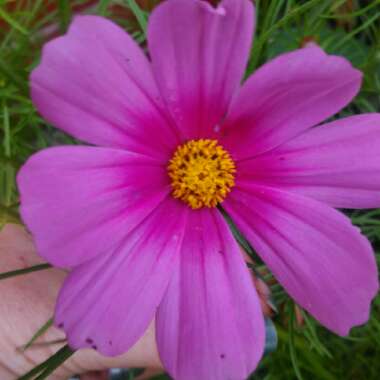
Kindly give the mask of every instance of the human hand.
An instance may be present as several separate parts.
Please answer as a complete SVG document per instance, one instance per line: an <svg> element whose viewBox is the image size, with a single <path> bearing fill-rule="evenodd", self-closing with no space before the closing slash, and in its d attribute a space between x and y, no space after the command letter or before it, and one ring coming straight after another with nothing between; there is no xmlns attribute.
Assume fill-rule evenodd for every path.
<svg viewBox="0 0 380 380"><path fill-rule="evenodd" d="M64 334L56 328L52 327L36 341L34 345L25 351L21 348L27 343L40 327L44 325L53 315L56 296L66 275L64 271L54 268L32 273L0 281L0 380L13 380L48 358L63 345ZM162 366L160 362L154 337L154 326L153 323L144 335L125 355L113 358L107 358L92 350L81 350L77 352L48 378L52 380L66 379L75 374L83 374L80 379L84 380L105 378L103 374L92 372L113 368L149 367L160 370ZM42 263L42 259L37 256L31 236L20 225L8 224L0 232L0 272L4 272L33 266Z"/></svg>

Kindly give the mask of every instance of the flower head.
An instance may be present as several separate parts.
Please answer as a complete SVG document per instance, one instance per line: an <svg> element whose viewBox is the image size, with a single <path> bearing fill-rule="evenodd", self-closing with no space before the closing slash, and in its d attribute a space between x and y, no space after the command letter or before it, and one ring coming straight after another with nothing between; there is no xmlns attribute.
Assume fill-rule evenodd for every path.
<svg viewBox="0 0 380 380"><path fill-rule="evenodd" d="M235 164L229 154L219 145L217 140L203 139L198 140L191 140L178 147L173 157L169 162L168 173L171 179L172 193L173 196L182 200L194 209L205 207L214 207L223 201L234 185Z"/></svg>
<svg viewBox="0 0 380 380"><path fill-rule="evenodd" d="M352 326L366 322L371 301L378 289L377 270L371 245L349 219L332 207L361 208L380 206L380 114L358 115L314 127L343 108L360 90L361 73L342 57L332 56L315 46L281 55L260 68L240 87L252 40L254 8L250 0L223 0L217 8L199 0L168 0L156 8L149 19L148 40L151 62L123 30L104 18L92 16L76 17L67 34L46 44L40 65L31 74L32 100L42 115L57 127L83 141L100 146L73 146L49 148L31 157L18 174L22 217L34 236L41 255L56 266L72 269L57 299L55 323L65 330L72 348L92 347L107 355L117 355L129 349L155 318L158 349L165 367L175 379L244 379L256 366L262 355L265 336L263 317L258 298L239 247L217 207L220 203L290 295L325 326L344 336Z"/></svg>

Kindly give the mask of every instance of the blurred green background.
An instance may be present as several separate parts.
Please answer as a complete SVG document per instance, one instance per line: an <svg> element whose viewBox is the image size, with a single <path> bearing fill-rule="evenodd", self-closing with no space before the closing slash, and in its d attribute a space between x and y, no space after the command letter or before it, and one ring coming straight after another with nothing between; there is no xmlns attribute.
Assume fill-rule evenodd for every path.
<svg viewBox="0 0 380 380"><path fill-rule="evenodd" d="M149 11L159 2L153 0L137 1L133 0L105 1L50 1L46 0L22 1L0 0L0 227L9 222L20 223L18 212L18 194L15 182L15 174L26 158L36 151L51 145L76 144L74 140L47 124L34 109L28 94L28 74L38 64L43 43L57 35L64 33L74 13L98 14L111 18L127 30L140 44L145 45L145 29ZM337 117L366 112L380 112L380 0L367 1L351 0L255 0L258 18L256 34L247 71L247 76L257 67L278 54L298 48L312 41L322 46L328 53L343 55L364 73L364 83L361 91L352 104L341 112ZM367 325L353 330L349 338L339 338L322 327L303 311L296 309L294 304L266 272L264 267L259 267L266 281L270 284L278 312L273 318L279 340L277 349L265 357L252 379L281 380L299 379L312 380L378 380L380 376L380 296L375 300L370 321ZM380 262L380 210L354 211L349 214L354 224L359 226L372 242L377 252L377 261ZM133 379L135 374L131 370L124 378Z"/></svg>

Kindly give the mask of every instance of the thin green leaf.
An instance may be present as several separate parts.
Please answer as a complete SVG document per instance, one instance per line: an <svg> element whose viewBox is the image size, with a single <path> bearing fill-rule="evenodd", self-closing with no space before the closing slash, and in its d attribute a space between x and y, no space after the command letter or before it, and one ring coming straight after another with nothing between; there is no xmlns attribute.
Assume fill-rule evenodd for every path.
<svg viewBox="0 0 380 380"><path fill-rule="evenodd" d="M102 16L106 15L107 11L107 8L110 2L110 0L100 0L96 8L96 12L98 15L102 15Z"/></svg>
<svg viewBox="0 0 380 380"><path fill-rule="evenodd" d="M45 333L53 324L53 318L50 318L44 325L40 327L30 340L27 342L23 348L23 351L27 350L29 347L33 345L35 341Z"/></svg>
<svg viewBox="0 0 380 380"><path fill-rule="evenodd" d="M45 361L35 367L27 373L17 379L20 380L32 380L30 379L38 380L42 380L47 378L51 374L62 364L75 353L68 345L66 345Z"/></svg>
<svg viewBox="0 0 380 380"><path fill-rule="evenodd" d="M309 340L318 351L321 355L326 355L327 357L332 358L331 354L328 350L321 342L318 336L315 325L304 310L301 309L301 312L309 333L309 335L307 336Z"/></svg>
<svg viewBox="0 0 380 380"><path fill-rule="evenodd" d="M269 28L265 30L263 30L261 34L254 44L250 62L249 61L247 72L251 73L257 65L259 61L263 47L267 41L271 34L292 20L301 15L307 11L321 0L311 0L306 3L298 7L291 10L283 17Z"/></svg>
<svg viewBox="0 0 380 380"><path fill-rule="evenodd" d="M52 357L51 357L47 363L47 365L41 374L37 377L36 376L36 380L42 380L47 379L50 374L51 374L68 359L75 353L68 345L66 345L56 354Z"/></svg>
<svg viewBox="0 0 380 380"><path fill-rule="evenodd" d="M65 33L70 22L71 16L71 9L70 2L67 0L59 0L58 3L58 14L60 18L60 28L61 32Z"/></svg>
<svg viewBox="0 0 380 380"><path fill-rule="evenodd" d="M0 73L3 75L11 82L17 87L19 87L24 92L28 91L28 86L23 77L18 74L20 73L16 73L12 68L7 65L3 59L2 57L0 60Z"/></svg>
<svg viewBox="0 0 380 380"><path fill-rule="evenodd" d="M144 33L144 36L146 33L147 23L147 19L145 13L136 2L135 0L125 0L128 6L134 14L141 28Z"/></svg>
<svg viewBox="0 0 380 380"><path fill-rule="evenodd" d="M377 12L375 15L367 20L357 28L352 31L353 32L348 33L345 37L341 39L339 43L337 43L334 47L335 49L339 49L341 47L348 41L361 31L367 28L371 25L378 19L380 18L380 12Z"/></svg>
<svg viewBox="0 0 380 380"><path fill-rule="evenodd" d="M368 5L364 7L362 7L358 10L354 12L342 14L326 15L321 15L320 17L328 19L352 19L352 18L360 16L364 14L374 7L379 6L380 4L380 0L375 0Z"/></svg>
<svg viewBox="0 0 380 380"><path fill-rule="evenodd" d="M14 168L10 165L3 165L3 178L4 182L3 186L4 196L3 202L6 207L12 203L12 198L14 182L14 174L15 176ZM4 153L5 157L10 158L11 156L11 145L10 122L9 110L6 100L3 103L3 133L4 137L3 140L3 145Z"/></svg>
<svg viewBox="0 0 380 380"><path fill-rule="evenodd" d="M298 380L304 380L299 367L294 340L294 329L295 317L293 305L292 303L290 310L289 334L289 343L288 341L290 356L291 360L295 374Z"/></svg>
<svg viewBox="0 0 380 380"><path fill-rule="evenodd" d="M46 264L41 264L26 268L7 272L1 273L0 274L0 280L2 280L26 274L51 268L50 264L44 263Z"/></svg>
<svg viewBox="0 0 380 380"><path fill-rule="evenodd" d="M8 23L11 27L15 29L21 33L26 36L28 36L28 31L22 26L14 19L0 6L0 18L1 18Z"/></svg>

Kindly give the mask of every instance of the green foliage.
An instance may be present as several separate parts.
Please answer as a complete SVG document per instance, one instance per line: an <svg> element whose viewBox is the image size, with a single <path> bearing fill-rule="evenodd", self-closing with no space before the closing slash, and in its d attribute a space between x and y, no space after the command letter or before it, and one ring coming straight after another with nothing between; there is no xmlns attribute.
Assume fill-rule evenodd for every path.
<svg viewBox="0 0 380 380"><path fill-rule="evenodd" d="M49 37L49 29L55 26L59 34L67 29L76 7L86 3L82 0L66 1L40 0L14 2L14 8L11 12L6 0L0 1L0 34L0 228L3 223L19 221L18 210L18 196L15 180L16 173L20 166L32 153L49 146L63 144L76 144L74 140L52 127L38 115L31 102L28 90L28 76L39 61L42 43ZM278 54L298 48L310 40L320 44L327 52L345 56L364 73L364 83L361 91L352 104L341 112L340 116L368 112L378 112L380 103L380 1L344 0L256 0L258 21L257 28L247 71L247 76L257 67ZM261 263L257 269L271 286L274 301L280 311L274 318L279 338L278 350L265 357L252 379L279 380L300 379L309 380L339 380L343 379L368 380L378 380L380 371L380 297L374 301L371 319L367 325L354 329L349 338L342 338L330 333L303 311L303 325L298 324L294 304L279 285L273 282L272 274L266 274L265 268ZM134 0L99 0L96 5L84 11L110 17L124 27L140 43L144 43L147 15ZM362 229L377 250L377 259L380 263L380 210L350 212L351 220ZM36 372L40 377L43 370L47 373L72 353L65 348ZM114 4L130 9L135 16L134 20L113 15L112 8ZM353 3L353 9L344 5ZM135 378L132 372L129 378Z"/></svg>
<svg viewBox="0 0 380 380"><path fill-rule="evenodd" d="M45 361L37 366L27 373L19 378L18 380L41 380L46 379L63 363L75 353L71 350L69 346L65 345L60 349L53 355Z"/></svg>
<svg viewBox="0 0 380 380"><path fill-rule="evenodd" d="M3 280L13 277L27 274L29 273L47 269L51 268L51 264L40 264L34 266L22 269L16 270L13 271L0 273L0 281Z"/></svg>
<svg viewBox="0 0 380 380"><path fill-rule="evenodd" d="M45 333L49 328L53 326L53 318L50 318L45 324L40 327L28 342L24 345L23 350L25 351L31 347L35 343L37 339Z"/></svg>

